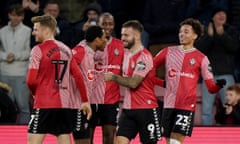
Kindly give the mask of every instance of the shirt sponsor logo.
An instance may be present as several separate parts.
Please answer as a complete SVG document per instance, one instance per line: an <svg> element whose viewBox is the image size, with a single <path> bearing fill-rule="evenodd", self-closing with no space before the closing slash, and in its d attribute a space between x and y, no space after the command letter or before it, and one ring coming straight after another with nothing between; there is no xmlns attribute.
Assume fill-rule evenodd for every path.
<svg viewBox="0 0 240 144"><path fill-rule="evenodd" d="M95 68L97 72L102 72L103 70L112 69L120 69L121 68L120 65L103 65L103 63L99 62L95 64Z"/></svg>
<svg viewBox="0 0 240 144"><path fill-rule="evenodd" d="M89 81L93 81L94 79L94 71L92 70L88 70L87 74L87 78Z"/></svg>
<svg viewBox="0 0 240 144"><path fill-rule="evenodd" d="M190 78L194 78L194 75L190 73L182 72L178 72L178 71L174 69L170 69L168 72L168 77L170 78L174 78L176 76L180 76Z"/></svg>
<svg viewBox="0 0 240 144"><path fill-rule="evenodd" d="M103 63L99 61L100 62L96 62L95 65L95 69L98 73L99 72L103 71L103 66L104 64Z"/></svg>

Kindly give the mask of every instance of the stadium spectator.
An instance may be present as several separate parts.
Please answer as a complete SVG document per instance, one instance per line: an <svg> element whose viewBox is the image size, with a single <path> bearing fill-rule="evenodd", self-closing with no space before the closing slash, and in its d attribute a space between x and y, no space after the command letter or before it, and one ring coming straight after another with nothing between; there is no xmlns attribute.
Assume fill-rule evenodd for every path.
<svg viewBox="0 0 240 144"><path fill-rule="evenodd" d="M228 1L230 0L189 0L188 7L186 12L186 16L187 18L190 17L197 19L205 26L208 26L209 22L211 22L212 14L215 8L220 6L227 10L228 8Z"/></svg>
<svg viewBox="0 0 240 144"><path fill-rule="evenodd" d="M229 125L227 126L234 125L240 125L240 92L240 88L239 84L235 84L230 86L226 89L226 93L225 95L226 99L226 103L224 104L220 103L219 108L218 106L217 111L215 117L216 123L224 126Z"/></svg>
<svg viewBox="0 0 240 144"><path fill-rule="evenodd" d="M70 25L70 37L72 38L71 42L69 46L71 48L75 47L84 37L84 35L81 31L82 25L82 21L84 21L84 14L86 7L91 3L96 1L94 0L57 0L60 8L60 17L67 21Z"/></svg>
<svg viewBox="0 0 240 144"><path fill-rule="evenodd" d="M45 5L48 0L22 0L22 7L24 8L25 12L25 17L23 21L23 23L32 28L33 28L33 23L31 22L31 18L35 16L42 15L43 13L43 9Z"/></svg>
<svg viewBox="0 0 240 144"><path fill-rule="evenodd" d="M212 14L212 20L206 28L205 34L200 40L196 42L196 47L201 51L208 57L212 67L212 71L216 79L226 79L227 83L226 87L222 89L217 93L222 103L226 103L225 94L227 87L235 83L234 77L235 63L235 54L238 50L239 46L239 33L236 28L232 26L227 23L227 12L225 8L220 7L216 7ZM214 117L213 112L216 94L210 94L207 89L205 84L203 82L202 87L202 125L214 125Z"/></svg>
<svg viewBox="0 0 240 144"><path fill-rule="evenodd" d="M95 25L98 25L99 17L101 13L102 12L101 7L98 3L94 2L86 6L84 13L83 18L76 26L71 29L73 29L73 33L71 34L75 35L72 37L72 45L74 45L74 46L79 43L79 41L83 40L84 38L84 34L88 27Z"/></svg>
<svg viewBox="0 0 240 144"><path fill-rule="evenodd" d="M71 44L71 40L72 38L70 34L71 33L71 29L69 23L65 20L59 16L60 11L59 7L58 0L49 0L46 4L43 10L44 12L44 14L48 14L53 16L57 21L56 35L55 36L56 40L58 40L62 42L68 46L72 45Z"/></svg>
<svg viewBox="0 0 240 144"><path fill-rule="evenodd" d="M19 115L17 122L19 124L26 124L29 122L30 118L29 92L26 83L26 77L28 65L28 62L30 54L30 45L31 29L22 23L24 16L24 11L23 7L19 4L15 4L10 7L8 14L9 16L9 24L0 29L0 44L1 42L0 51L0 73L1 81L8 84L12 88L12 92L8 93L12 101L17 104Z"/></svg>

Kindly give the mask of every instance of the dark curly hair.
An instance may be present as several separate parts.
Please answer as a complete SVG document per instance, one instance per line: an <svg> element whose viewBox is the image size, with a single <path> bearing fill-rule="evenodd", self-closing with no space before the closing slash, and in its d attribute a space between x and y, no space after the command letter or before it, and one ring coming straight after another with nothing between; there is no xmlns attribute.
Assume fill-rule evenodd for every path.
<svg viewBox="0 0 240 144"><path fill-rule="evenodd" d="M103 31L101 27L99 26L93 26L89 27L85 33L85 38L87 42L93 42L97 37L100 38L103 36Z"/></svg>
<svg viewBox="0 0 240 144"><path fill-rule="evenodd" d="M180 27L183 25L191 25L194 32L198 35L197 39L199 39L204 33L204 27L199 20L191 18L188 18L186 19L180 23Z"/></svg>

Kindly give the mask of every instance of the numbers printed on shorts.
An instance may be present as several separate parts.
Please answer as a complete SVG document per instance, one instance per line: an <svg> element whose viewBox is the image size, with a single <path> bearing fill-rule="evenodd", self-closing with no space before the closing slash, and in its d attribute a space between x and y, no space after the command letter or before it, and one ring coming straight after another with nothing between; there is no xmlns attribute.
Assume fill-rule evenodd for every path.
<svg viewBox="0 0 240 144"><path fill-rule="evenodd" d="M150 133L149 134L150 139L153 139L155 136L154 137L155 125L151 123L149 125L148 123L147 129Z"/></svg>
<svg viewBox="0 0 240 144"><path fill-rule="evenodd" d="M63 78L67 68L68 61L64 60L52 60L52 64L56 65L55 66L55 82L58 84L62 83ZM60 66L63 65L63 68L61 72L60 70ZM59 73L60 71L60 75L59 77Z"/></svg>
<svg viewBox="0 0 240 144"><path fill-rule="evenodd" d="M187 126L189 122L189 116L183 115L178 114L177 117L176 125L185 126Z"/></svg>

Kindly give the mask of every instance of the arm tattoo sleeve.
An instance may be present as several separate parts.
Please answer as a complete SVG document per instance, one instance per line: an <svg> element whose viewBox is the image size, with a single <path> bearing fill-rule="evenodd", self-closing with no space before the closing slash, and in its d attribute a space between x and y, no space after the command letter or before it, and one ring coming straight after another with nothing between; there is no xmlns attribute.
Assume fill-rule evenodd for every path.
<svg viewBox="0 0 240 144"><path fill-rule="evenodd" d="M130 88L134 88L138 87L144 78L141 77L137 75L135 75L132 77L124 77L117 75L113 75L112 78L114 81L123 86Z"/></svg>

